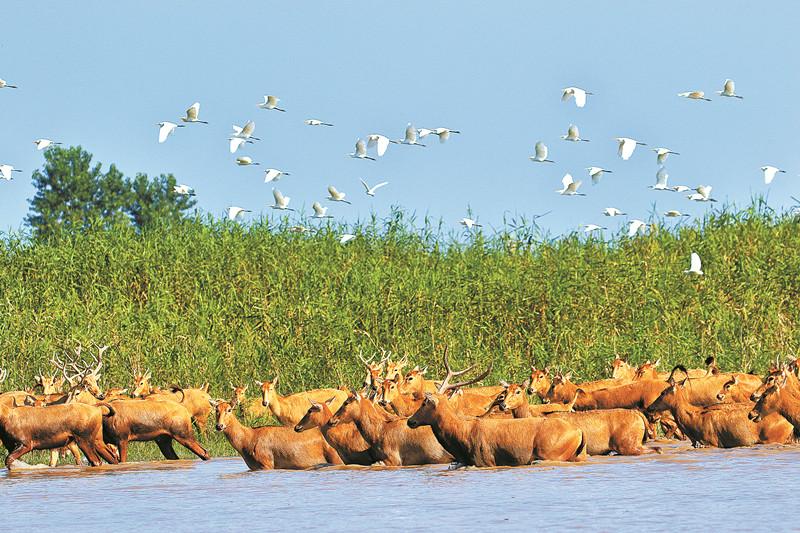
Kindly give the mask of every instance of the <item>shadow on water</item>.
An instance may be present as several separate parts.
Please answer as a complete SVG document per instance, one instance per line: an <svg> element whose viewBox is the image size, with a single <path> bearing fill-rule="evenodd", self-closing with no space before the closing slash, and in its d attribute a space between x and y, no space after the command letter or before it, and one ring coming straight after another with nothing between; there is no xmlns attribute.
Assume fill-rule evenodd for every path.
<svg viewBox="0 0 800 533"><path fill-rule="evenodd" d="M392 468L388 467L325 466L310 470L249 472L239 458L216 458L207 462L193 460L150 462L92 468L71 466L0 473L0 509L14 509L2 516L4 531L24 530L36 522L38 531L65 531L78 515L82 524L93 523L102 531L128 527L146 517L151 529L176 531L235 530L268 518L271 530L307 529L335 531L367 526L372 530L428 531L432 528L461 529L486 529L499 526L540 529L642 530L675 530L676 517L703 517L703 523L717 530L770 530L796 523L793 498L800 488L795 466L800 462L800 446L765 446L727 450L690 448L684 444L659 443L663 453L633 457L592 457L585 463L541 463L519 468L451 468L446 465ZM733 487L749 487L744 499L731 497ZM42 496L46 495L47 521L42 521Z"/></svg>

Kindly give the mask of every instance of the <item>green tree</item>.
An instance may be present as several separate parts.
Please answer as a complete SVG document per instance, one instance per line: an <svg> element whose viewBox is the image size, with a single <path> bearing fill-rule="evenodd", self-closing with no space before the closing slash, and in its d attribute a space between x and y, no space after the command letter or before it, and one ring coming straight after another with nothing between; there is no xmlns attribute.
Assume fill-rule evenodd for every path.
<svg viewBox="0 0 800 533"><path fill-rule="evenodd" d="M137 174L134 179L128 179L112 164L104 174L101 163L92 164L92 156L79 146L66 148L55 147L45 151L45 163L43 169L35 171L32 177L36 193L30 201L31 209L25 221L40 235L49 235L62 231L77 231L97 224L109 226L129 220L140 228L159 220L174 220L181 217L183 212L195 205L194 199L177 195L172 191L176 179L171 175L162 175L152 181L144 174Z"/></svg>

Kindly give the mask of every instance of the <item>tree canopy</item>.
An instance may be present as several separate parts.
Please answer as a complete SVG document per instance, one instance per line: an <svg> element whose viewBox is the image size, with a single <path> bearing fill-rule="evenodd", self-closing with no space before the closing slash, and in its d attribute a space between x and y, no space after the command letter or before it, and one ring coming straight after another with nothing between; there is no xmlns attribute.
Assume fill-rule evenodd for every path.
<svg viewBox="0 0 800 533"><path fill-rule="evenodd" d="M45 151L45 163L42 169L36 170L32 177L36 192L30 203L30 211L25 221L40 235L49 235L57 232L82 230L97 224L109 226L127 221L142 229L152 224L178 220L197 203L193 197L176 194L173 189L177 179L171 174L162 174L153 179L140 172L133 178L128 178L113 164L103 173L101 163L92 163L92 155L78 146L69 148L54 147Z"/></svg>

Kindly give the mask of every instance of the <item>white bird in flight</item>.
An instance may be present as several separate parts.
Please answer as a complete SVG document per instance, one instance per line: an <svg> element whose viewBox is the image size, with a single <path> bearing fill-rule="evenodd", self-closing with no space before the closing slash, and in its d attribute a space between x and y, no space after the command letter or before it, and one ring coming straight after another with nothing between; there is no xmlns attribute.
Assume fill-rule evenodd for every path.
<svg viewBox="0 0 800 533"><path fill-rule="evenodd" d="M336 202L342 202L348 204L352 203L344 198L346 198L346 193L338 191L333 185L329 185L327 189L329 193L328 200Z"/></svg>
<svg viewBox="0 0 800 533"><path fill-rule="evenodd" d="M285 210L294 211L288 207L291 198L282 194L278 189L274 188L273 187L272 191L275 203L270 207L277 210Z"/></svg>
<svg viewBox="0 0 800 533"><path fill-rule="evenodd" d="M370 134L367 138L368 143L368 147L373 147L377 146L376 150L376 154L381 157L385 154L388 148L389 144L397 144L398 142L390 139L384 135L378 134Z"/></svg>
<svg viewBox="0 0 800 533"><path fill-rule="evenodd" d="M580 136L579 130L577 126L573 124L570 124L566 135L562 135L561 138L568 141L579 142L577 141L589 142L589 139L582 139Z"/></svg>
<svg viewBox="0 0 800 533"><path fill-rule="evenodd" d="M323 121L316 119L308 119L304 121L305 124L311 126L328 126L330 127L335 126L331 123L323 122Z"/></svg>
<svg viewBox="0 0 800 533"><path fill-rule="evenodd" d="M768 166L762 166L761 169L762 170L765 184L770 184L773 180L777 173L785 173L787 172L776 167L767 165Z"/></svg>
<svg viewBox="0 0 800 533"><path fill-rule="evenodd" d="M312 204L312 208L314 212L313 218L319 219L328 218L334 218L330 215L326 215L328 208L322 206L317 200Z"/></svg>
<svg viewBox="0 0 800 533"><path fill-rule="evenodd" d="M16 169L11 165L6 164L2 164L0 167L0 177L7 181L11 181L13 178L13 172L22 172L22 170Z"/></svg>
<svg viewBox="0 0 800 533"><path fill-rule="evenodd" d="M471 230L475 227L481 227L483 226L473 219L464 217L466 218L459 219L459 223L467 228L467 230Z"/></svg>
<svg viewBox="0 0 800 533"><path fill-rule="evenodd" d="M535 154L529 157L530 160L536 162L547 162L554 163L554 161L547 159L548 155L548 147L541 141L537 141L534 148Z"/></svg>
<svg viewBox="0 0 800 533"><path fill-rule="evenodd" d="M578 193L577 190L581 185L582 181L574 181L570 174L565 174L562 180L563 188L555 191L562 195L574 196L576 195L585 196L585 193Z"/></svg>
<svg viewBox="0 0 800 533"><path fill-rule="evenodd" d="M230 137L229 140L229 147L230 153L235 153L239 148L247 143L254 144L253 141L244 138L238 137Z"/></svg>
<svg viewBox="0 0 800 533"><path fill-rule="evenodd" d="M697 100L712 101L705 97L703 91L688 91L679 93L678 92L678 96L689 99Z"/></svg>
<svg viewBox="0 0 800 533"><path fill-rule="evenodd" d="M628 214L614 207L607 207L603 209L603 213L605 216L612 217L624 215Z"/></svg>
<svg viewBox="0 0 800 533"><path fill-rule="evenodd" d="M643 234L646 224L644 221L638 219L634 219L629 222L628 237L632 237L641 231Z"/></svg>
<svg viewBox="0 0 800 533"><path fill-rule="evenodd" d="M592 95L593 93L589 92L577 87L567 87L562 90L562 94L561 99L564 102L568 101L570 98L574 98L575 104L578 108L584 108L586 101L586 95Z"/></svg>
<svg viewBox="0 0 800 533"><path fill-rule="evenodd" d="M245 213L251 212L251 210L245 209L241 207L235 206L228 206L227 209L227 216L229 220L234 221L241 215Z"/></svg>
<svg viewBox="0 0 800 533"><path fill-rule="evenodd" d="M366 195L374 197L377 190L382 187L386 186L389 182L385 181L377 184L371 187L362 179L359 179L365 190Z"/></svg>
<svg viewBox="0 0 800 533"><path fill-rule="evenodd" d="M17 86L8 84L5 80L1 79L0 80L0 89L7 88L17 89L19 87Z"/></svg>
<svg viewBox="0 0 800 533"><path fill-rule="evenodd" d="M420 138L424 138L431 134L435 133L434 132L433 130L425 128L419 128L417 131L419 139Z"/></svg>
<svg viewBox="0 0 800 533"><path fill-rule="evenodd" d="M405 130L405 134L404 139L398 141L399 144L411 145L420 146L426 146L423 144L418 142L418 132L416 128L409 122Z"/></svg>
<svg viewBox="0 0 800 533"><path fill-rule="evenodd" d="M196 193L194 189L188 185L184 184L181 184L173 186L173 192L178 195L185 196L196 196Z"/></svg>
<svg viewBox="0 0 800 533"><path fill-rule="evenodd" d="M174 132L176 128L185 127L184 125L180 125L169 121L165 121L157 124L159 126L158 143L164 143L169 136Z"/></svg>
<svg viewBox="0 0 800 533"><path fill-rule="evenodd" d="M271 168L265 169L264 179L264 183L266 183L279 180L281 176L290 175L290 173L277 169Z"/></svg>
<svg viewBox="0 0 800 533"><path fill-rule="evenodd" d="M692 194L687 196L687 198L694 201L703 202L716 202L716 200L711 197L712 186L700 185L695 190L696 192Z"/></svg>
<svg viewBox="0 0 800 533"><path fill-rule="evenodd" d="M739 95L735 94L735 85L734 81L730 79L726 79L724 83L723 90L721 91L717 91L717 94L724 97L731 97L741 99L743 99L743 97Z"/></svg>
<svg viewBox="0 0 800 533"><path fill-rule="evenodd" d="M458 134L462 133L458 130L454 130L447 128L442 127L438 127L431 130L431 132L439 137L440 144L446 142L449 138L451 134Z"/></svg>
<svg viewBox="0 0 800 533"><path fill-rule="evenodd" d="M257 107L264 109L285 112L285 109L280 108L276 107L280 100L279 98L273 95L265 95L263 102L257 104Z"/></svg>
<svg viewBox="0 0 800 533"><path fill-rule="evenodd" d="M629 160L633 154L637 145L646 146L646 143L641 142L631 138L615 138L618 143L618 155L624 160Z"/></svg>
<svg viewBox="0 0 800 533"><path fill-rule="evenodd" d="M684 274L688 274L693 275L700 276L704 275L702 268L701 260L699 256L696 252L692 252L690 258L690 268L687 270L683 270Z"/></svg>
<svg viewBox="0 0 800 533"><path fill-rule="evenodd" d="M238 166L260 165L260 163L256 162L253 161L251 157L247 156L238 156L235 161Z"/></svg>
<svg viewBox="0 0 800 533"><path fill-rule="evenodd" d="M604 173L613 173L612 171L599 167L587 167L586 169L592 181L592 184L595 185L599 183Z"/></svg>
<svg viewBox="0 0 800 533"><path fill-rule="evenodd" d="M195 101L186 111L186 116L181 118L182 121L186 123L196 123L209 124L205 121L199 120L200 103Z"/></svg>
<svg viewBox="0 0 800 533"><path fill-rule="evenodd" d="M63 143L53 141L48 139L38 139L32 142L36 145L36 149L40 151L48 148L55 145L60 145Z"/></svg>
<svg viewBox="0 0 800 533"><path fill-rule="evenodd" d="M604 230L608 228L604 227L594 224L587 224L583 226L584 228L584 232L586 233L590 233L599 230Z"/></svg>
<svg viewBox="0 0 800 533"><path fill-rule="evenodd" d="M658 147L660 148L655 148L651 149L657 154L657 164L663 165L665 162L669 155L680 155L680 154L669 149L662 147Z"/></svg>
<svg viewBox="0 0 800 533"><path fill-rule="evenodd" d="M351 158L355 158L365 160L370 160L375 161L375 158L368 156L366 143L362 139L358 138L355 144L355 149L353 153L348 154Z"/></svg>
<svg viewBox="0 0 800 533"><path fill-rule="evenodd" d="M340 244L345 244L351 241L356 238L356 235L352 234L342 234L339 240Z"/></svg>
<svg viewBox="0 0 800 533"><path fill-rule="evenodd" d="M232 124L232 128L234 132L233 137L245 139L260 140L260 138L254 137L253 134L255 129L255 125L254 121L248 121L241 127Z"/></svg>
<svg viewBox="0 0 800 533"><path fill-rule="evenodd" d="M664 216L672 218L679 217L687 217L691 216L691 215L687 213L683 213L677 210L669 210L665 212L664 211Z"/></svg>
<svg viewBox="0 0 800 533"><path fill-rule="evenodd" d="M669 176L664 166L657 171L656 176L656 185L647 186L653 190L658 190L662 191L669 190L667 183Z"/></svg>
<svg viewBox="0 0 800 533"><path fill-rule="evenodd" d="M678 185L670 187L670 190L680 193L689 191L691 188L687 186L683 185Z"/></svg>

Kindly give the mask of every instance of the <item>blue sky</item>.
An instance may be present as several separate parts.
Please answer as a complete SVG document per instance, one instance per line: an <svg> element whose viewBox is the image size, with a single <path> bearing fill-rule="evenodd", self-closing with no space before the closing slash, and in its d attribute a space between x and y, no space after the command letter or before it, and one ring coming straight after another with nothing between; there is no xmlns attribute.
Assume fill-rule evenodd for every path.
<svg viewBox="0 0 800 533"><path fill-rule="evenodd" d="M237 167L226 143L232 125L255 119L259 142L237 153L293 173L276 184L297 209L323 199L330 183L349 194L354 205L334 204L328 213L345 220L385 214L393 204L457 225L469 205L483 224L499 226L504 215L553 212L538 222L553 233L569 231L586 222L617 228L625 219L607 219L599 213L605 206L617 206L636 218L646 218L653 206L701 215L712 205L691 202L680 194L649 191L657 169L654 153L639 148L629 162L618 159L614 137L626 136L681 152L667 161L671 184L713 184L715 198L745 205L754 194L765 194L774 208L793 204L789 196L800 194L799 108L792 93L800 86L800 71L796 67L800 5L795 2L537 2L406 1L402 2L127 2L38 3L4 0L2 10L5 30L0 38L0 77L21 88L0 90L0 161L27 171L11 182L0 182L0 229L20 228L32 196L29 173L44 161L31 142L40 137L81 145L106 165L113 162L126 174L170 172L197 189L200 208L220 216L232 204L271 214L271 184L264 184L260 167ZM446 126L463 132L443 145L428 137L427 148L394 146L377 162L349 159L355 139L376 131L400 139L407 121L419 127ZM180 129L164 144L157 144L157 121L177 120L194 100L202 103L201 117L211 123ZM554 192L566 171L583 180L586 197L561 197ZM560 101L560 89L573 84L594 92L584 109ZM549 144L554 165L535 164L527 160L537 139ZM266 93L280 96L287 113L258 110L255 105ZM727 76L734 79L744 100L718 98L715 94ZM592 188L584 169L593 164L615 171ZM391 182L373 200L363 194L359 180ZM765 187L759 168L766 163L788 170ZM568 143L559 139L572 122L590 143ZM687 101L675 93L693 89L705 90L713 102ZM334 128L308 128L302 121L313 116L336 124Z"/></svg>

